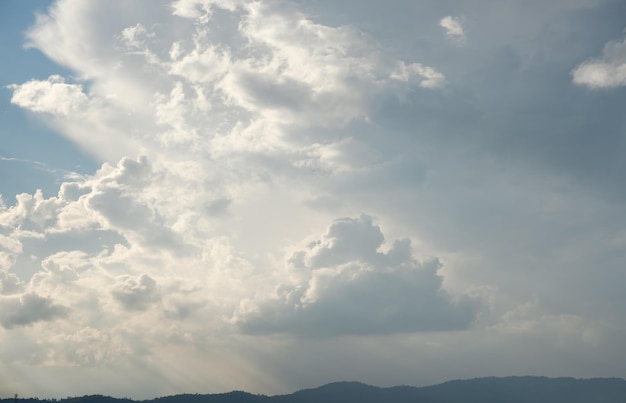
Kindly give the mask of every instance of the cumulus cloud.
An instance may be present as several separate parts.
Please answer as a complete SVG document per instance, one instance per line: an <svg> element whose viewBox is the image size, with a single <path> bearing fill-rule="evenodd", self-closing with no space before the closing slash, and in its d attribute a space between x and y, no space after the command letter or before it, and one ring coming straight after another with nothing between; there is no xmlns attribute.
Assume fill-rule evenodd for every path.
<svg viewBox="0 0 626 403"><path fill-rule="evenodd" d="M609 42L604 47L602 56L600 58L587 60L572 70L573 83L585 86L595 89L608 89L622 86L626 86L626 38L621 42Z"/></svg>
<svg viewBox="0 0 626 403"><path fill-rule="evenodd" d="M13 86L15 104L34 111L54 113L65 116L71 111L80 109L88 112L82 117L99 129L125 133L126 141L113 137L109 139L127 149L136 141L138 148L146 147L146 138L132 133L139 120L147 127L152 126L158 146L190 145L194 148L212 138L221 145L230 144L230 150L241 150L241 146L251 147L250 142L236 141L238 132L248 129L254 132L261 126L272 129L257 134L254 142L268 144L270 149L284 148L294 140L285 126L327 127L368 119L368 112L378 95L403 89L407 83L414 87L435 88L443 84L445 76L435 68L419 62L407 62L391 58L373 39L350 26L333 27L315 22L285 2L178 1L171 5L174 16L166 16L180 29L169 32L157 28L149 21L136 22L108 34L120 41L119 52L88 55L79 52L68 33L59 25L71 25L77 36L93 42L90 52L105 48L110 49L101 36L86 35L82 21L90 15L90 7L55 6L50 16L41 19L29 33L30 42L67 67L80 71L85 78L98 78L86 96L79 84L66 84L60 76ZM114 151L95 144L91 133L71 122L62 121L62 125L70 125L73 138L98 155L104 155L110 162ZM132 110L133 121L107 119L112 113L119 114L119 107ZM215 11L229 16L223 26L207 28ZM106 26L99 20L99 31L111 31L116 25ZM95 65L92 60L103 60ZM231 40L223 41L226 34Z"/></svg>
<svg viewBox="0 0 626 403"><path fill-rule="evenodd" d="M278 286L274 295L264 300L244 302L235 316L235 321L245 333L292 333L302 335L375 334L410 332L458 330L468 328L473 321L479 307L478 301L466 296L453 297L442 288L443 278L437 273L441 263L436 259L425 262L419 262L413 258L409 239L396 240L387 252L380 251L384 237L379 227L373 224L371 217L363 215L359 219L344 218L334 221L322 238L311 242L303 249L295 252L288 261L295 280Z"/></svg>
<svg viewBox="0 0 626 403"><path fill-rule="evenodd" d="M572 259L593 248L596 231L584 222L604 223L610 207L597 208L578 192L560 193L561 182L534 165L509 161L510 154L568 154L560 135L546 136L545 124L576 141L579 119L585 120L578 98L574 112L569 101L551 98L563 92L546 85L545 71L563 71L550 47L571 33L560 24L588 1L525 2L479 3L463 10L475 24L476 52L446 52L437 36L460 43L467 33L462 19L408 0L391 8L377 1L355 9L354 2L299 1L177 0L162 8L150 0L127 2L92 2L65 0L56 2L27 34L31 45L70 71L73 79L54 76L11 86L15 105L45 116L57 131L104 162L99 170L66 179L52 198L35 191L17 196L14 206L0 205L0 299L2 306L0 344L25 347L0 351L2 365L21 362L53 368L90 365L115 373L190 380L184 386L161 382L153 394L236 387L276 393L323 381L330 361L335 368L337 352L351 358L334 374L382 383L413 382L421 353L444 365L467 354L466 342L476 340L491 355L494 348L481 337L511 333L547 309L543 302L526 317L501 318L501 314L533 294L573 311L593 310L601 299L565 297L549 289L551 284L572 284L578 276L586 291L613 269L610 264L589 283L581 272L615 256L615 280L620 275L623 234L596 243L615 247L597 259ZM556 336L596 325L588 321L560 320L558 314L545 316L546 323L556 318L552 331L533 324L519 338L539 333ZM386 381L367 377L382 367L353 364L359 356L370 361L374 351L386 367L396 365ZM574 164L617 168L622 164L599 147L584 156L607 155L601 164ZM609 136L589 136L584 132L585 145L620 144ZM385 236L370 216L348 218L367 210L385 222ZM579 45L559 48L558 59L569 60ZM613 281L601 295L619 296L621 281ZM312 232L317 235L296 247L283 260L284 250ZM293 362L311 361L325 362L293 371ZM128 390L132 396L147 397L137 390L134 377ZM307 374L305 383L292 382L295 372ZM275 333L289 334L290 346L281 343ZM574 244L559 235L559 231L575 234ZM475 358L460 375L474 374ZM232 378L225 366L247 376ZM139 368L128 372L128 356ZM565 254L559 241L577 251ZM117 381L108 391L123 393ZM405 19L388 13L407 10ZM79 380L91 376L78 369ZM510 351L505 341L498 351ZM323 336L311 343L307 336Z"/></svg>
<svg viewBox="0 0 626 403"><path fill-rule="evenodd" d="M3 252L6 253L18 254L22 252L23 246L21 242L17 239L0 234L0 247Z"/></svg>
<svg viewBox="0 0 626 403"><path fill-rule="evenodd" d="M7 228L20 228L18 232L25 236L38 236L31 231L35 228L53 225L56 221L56 214L62 204L55 198L46 199L41 191L41 189L32 194L23 193L16 196L16 204L10 208L0 211L0 226ZM21 252L21 244L15 237L11 237L11 242L14 248L18 247Z"/></svg>
<svg viewBox="0 0 626 403"><path fill-rule="evenodd" d="M209 81L223 75L217 86L228 98L249 111L262 114L264 118L284 124L294 124L300 126L328 126L332 124L344 124L356 119L366 118L362 111L366 111L373 96L391 83L389 79L407 81L414 76L419 86L431 88L441 85L443 75L434 68L415 63L406 66L400 61L388 62L381 55L381 50L367 41L367 37L350 27L331 27L315 23L291 7L286 7L274 2L259 2L243 5L239 32L247 43L248 51L242 54L243 49L216 52L213 46L200 54L214 61L210 65L209 72L222 67L210 76ZM396 73L394 64L403 65L402 76Z"/></svg>
<svg viewBox="0 0 626 403"><path fill-rule="evenodd" d="M465 41L466 37L463 27L461 18L450 16L446 16L439 21L439 25L445 29L446 37L454 41Z"/></svg>
<svg viewBox="0 0 626 403"><path fill-rule="evenodd" d="M145 273L137 277L126 276L120 279L113 287L111 291L115 299L122 304L125 309L132 310L144 310L149 304L154 302L159 299L158 291L156 281Z"/></svg>
<svg viewBox="0 0 626 403"><path fill-rule="evenodd" d="M0 219L4 228L19 228L19 231L13 231L11 236L0 235L0 243L8 252L17 253L23 251L18 237L45 237L47 233L68 233L78 230L107 230L114 231L137 244L149 248L160 248L175 249L181 245L178 237L171 228L172 221L177 219L176 215L162 216L159 212L163 205L176 202L168 199L157 200L168 192L161 185L159 181L164 181L165 172L153 169L149 160L145 156L137 159L124 158L115 166L106 164L93 176L84 178L75 182L65 182L61 186L57 197L45 198L40 190L33 195L25 194L18 195L16 205L0 212Z"/></svg>
<svg viewBox="0 0 626 403"><path fill-rule="evenodd" d="M4 327L8 329L15 327L28 325L40 321L49 321L57 318L66 316L68 312L68 308L55 303L52 299L32 293L26 293L18 297L6 297L2 300L2 313L1 322Z"/></svg>
<svg viewBox="0 0 626 403"><path fill-rule="evenodd" d="M205 183L206 177L192 169L193 175L188 175L191 164L154 164L146 157L122 158L116 165L104 164L95 174L76 177L62 184L57 195L46 198L41 191L19 195L14 206L0 208L0 291L2 295L1 322L8 330L34 323L46 329L46 337L36 337L37 353L32 360L50 365L86 365L119 358L115 352L118 345L120 357L130 353L143 354L148 350L145 344L128 345L149 333L161 331L160 342L165 344L186 338L196 338L212 326L226 326L221 316L229 312L249 289L247 277L251 272L251 266L233 247L228 236L217 236L210 222L214 217L225 215L232 201L212 187L203 192L198 183ZM197 316L201 319L170 327L172 321L179 322ZM76 343L80 351L71 352L66 343ZM71 315L71 321L53 320Z"/></svg>
<svg viewBox="0 0 626 403"><path fill-rule="evenodd" d="M0 269L0 294L5 295L15 294L21 290L22 281L13 273Z"/></svg>
<svg viewBox="0 0 626 403"><path fill-rule="evenodd" d="M36 112L47 113L64 116L81 111L88 102L88 98L84 92L82 86L78 84L68 84L62 76L54 75L45 80L32 80L20 85L10 85L9 87L13 92L11 102L19 106Z"/></svg>

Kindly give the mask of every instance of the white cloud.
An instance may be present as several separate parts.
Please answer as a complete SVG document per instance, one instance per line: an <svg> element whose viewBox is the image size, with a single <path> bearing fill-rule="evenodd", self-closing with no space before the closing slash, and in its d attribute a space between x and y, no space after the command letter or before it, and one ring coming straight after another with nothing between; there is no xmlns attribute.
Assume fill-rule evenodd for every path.
<svg viewBox="0 0 626 403"><path fill-rule="evenodd" d="M86 94L82 84L72 84L66 83L65 79L56 74L45 80L31 80L22 84L13 84L8 87L14 92L11 99L12 103L31 111L48 115L52 124L62 129L63 134L77 142L89 152L101 158L110 159L120 158L127 151L135 149L130 141L123 144L120 140L126 136L119 132L120 126L124 126L124 119L115 118L111 116L120 112L106 96L100 96L92 94ZM108 138L107 142L102 140Z"/></svg>
<svg viewBox="0 0 626 403"><path fill-rule="evenodd" d="M549 154L556 136L545 136L545 126L580 140L572 129L587 118L556 98L543 73L563 68L541 64L556 57L542 35L578 32L579 26L564 29L559 23L588 2L508 2L457 7L472 23L475 50L454 52L441 46L441 23L452 40L464 39L463 21L432 5L406 1L392 7L373 1L355 9L352 2L178 0L162 7L151 1L109 2L58 1L28 33L30 44L70 71L73 79L54 77L12 85L14 104L44 116L54 129L104 162L99 170L64 180L56 196L44 197L44 192L23 193L9 208L0 202L0 312L18 312L0 317L6 327L0 333L2 371L29 374L43 391L63 394L61 378L73 380L76 393L128 393L132 397L237 388L276 394L347 376L383 385L475 375L483 353L495 358L488 366L499 372L515 371L571 368L566 357L610 351L621 352L623 314L611 309L622 296L623 227L612 203L599 204L595 192L584 193L536 161L536 155L566 155L582 167L557 140L559 153ZM616 137L584 135L585 157L607 156L599 166L620 167L619 147L585 149L587 145L619 144ZM539 301L529 312L510 313L531 298ZM367 216L347 219L364 210L372 213L386 234ZM557 57L569 60L576 46L564 47ZM616 328L590 318L610 315ZM294 248L307 234L321 234Z"/></svg>
<svg viewBox="0 0 626 403"><path fill-rule="evenodd" d="M10 208L0 212L0 226L8 228L15 226L21 230L19 232L27 236L32 228L39 226L53 225L56 219L56 213L60 205L59 201L55 198L45 199L42 192L39 190L32 195L25 193L20 194L16 196L16 205ZM14 243L11 247L14 250L19 246Z"/></svg>
<svg viewBox="0 0 626 403"><path fill-rule="evenodd" d="M176 0L171 5L174 15L186 18L195 19L202 23L207 23L210 19L212 15L212 8L217 7L233 11L241 2L237 0Z"/></svg>
<svg viewBox="0 0 626 403"><path fill-rule="evenodd" d="M328 126L334 124L345 124L354 120L367 118L363 111L367 110L372 99L386 86L390 86L389 78L406 81L415 76L424 78L416 81L423 87L437 87L441 82L444 76L433 68L416 63L406 66L403 62L385 61L380 49L368 41L366 36L349 27L331 27L317 24L291 8L269 2L263 3L259 2L245 5L240 26L240 33L254 52L246 58L234 58L240 51L232 51L233 65L218 87L223 91L229 99L251 112L261 113L264 118L284 124L294 124L300 126ZM394 64L399 64L404 67L402 79L395 73ZM220 66L224 62L212 64Z"/></svg>
<svg viewBox="0 0 626 403"><path fill-rule="evenodd" d="M144 273L138 277L124 276L114 285L111 292L114 298L121 303L124 308L130 310L145 310L149 304L159 300L157 285L154 279Z"/></svg>
<svg viewBox="0 0 626 403"><path fill-rule="evenodd" d="M417 76L422 78L419 83L419 87L430 88L440 87L445 81L445 76L441 73L431 67L425 66L419 63L413 63L407 66L404 62L400 62L398 69L393 72L390 77L400 81L409 81L412 77Z"/></svg>
<svg viewBox="0 0 626 403"><path fill-rule="evenodd" d="M326 127L367 119L369 109L379 94L400 89L395 80L426 88L440 87L445 77L434 68L420 63L407 63L389 58L377 44L358 30L347 26L333 27L314 22L291 6L278 2L182 1L172 4L174 14L185 19L173 18L172 23L180 27L178 38L175 31L165 32L147 20L129 25L116 32L110 30L121 23L109 26L99 25L99 29L120 40L123 45L115 55L108 50L90 56L79 53L70 36L59 26L69 24L79 37L91 41L90 52L107 47L104 36L83 34L88 29L80 23L98 7L67 3L55 6L50 17L42 17L28 35L32 43L63 64L81 72L81 77L95 79L87 97L80 86L58 83L59 77L14 86L14 102L34 111L64 112L77 107L79 94L83 111L82 120L92 121L94 127L124 134L110 140L128 149L130 141L140 149L187 144L197 144L222 134L239 131L242 124L250 128L261 120L278 132L280 141L267 134L259 139L284 149L286 140L291 140L285 125L304 127ZM93 136L72 122L62 121L75 139L111 162L116 161L93 141ZM223 31L206 29L210 16L218 10L236 22L222 26ZM156 122L157 144L134 130L139 121L148 126ZM47 81L71 87L72 93L59 102L57 92ZM117 108L129 109L134 116L114 121L105 118L109 115L118 114ZM47 88L38 96L32 95L34 86ZM220 141L234 142L234 136L220 136ZM223 35L232 39L226 43ZM96 65L91 60L103 60Z"/></svg>
<svg viewBox="0 0 626 403"><path fill-rule="evenodd" d="M48 113L65 116L75 113L81 112L86 106L88 99L83 90L82 86L77 84L67 84L62 76L54 75L44 81L32 80L26 83L19 85L10 85L9 88L13 90L12 103L24 108L39 112Z"/></svg>
<svg viewBox="0 0 626 403"><path fill-rule="evenodd" d="M441 331L466 329L473 323L480 302L467 297L454 298L442 289L442 278L437 272L441 264L435 259L425 263L417 262L412 256L410 241L406 239L396 241L386 253L380 251L384 238L379 227L373 224L371 217L363 215L357 219L346 218L335 220L321 239L310 242L303 250L296 251L289 260L292 280L277 286L275 294L261 301L244 301L234 319L243 331L251 333L293 333L302 335L377 334L404 332Z"/></svg>
<svg viewBox="0 0 626 403"><path fill-rule="evenodd" d="M11 253L21 253L22 251L22 245L20 241L16 239L5 236L1 234L0 235L0 248L4 251Z"/></svg>
<svg viewBox="0 0 626 403"><path fill-rule="evenodd" d="M626 86L626 39L621 42L610 42L605 45L602 57L585 61L572 70L573 83L585 86L595 89L616 88L614 87Z"/></svg>
<svg viewBox="0 0 626 403"><path fill-rule="evenodd" d="M228 236L216 236L214 226L209 223L212 217L225 214L231 202L229 198L221 198L214 188L201 193L196 181L205 182L206 176L186 176L189 166L153 164L146 156L135 159L124 158L115 166L105 164L92 176L79 177L62 185L56 197L45 198L41 192L18 195L16 205L0 209L0 245L2 249L0 279L2 298L2 325L8 329L36 326L32 356L34 362L51 366L68 365L91 365L114 362L118 365L128 354L146 354L150 347L137 341L149 334L160 334L155 344L177 344L180 340L198 338L211 329L231 326L222 318L231 313L237 303L250 289L250 282L259 283L252 274L252 267L233 247ZM76 350L69 348L69 343L76 343ZM175 326L172 322L189 321Z"/></svg>
<svg viewBox="0 0 626 403"><path fill-rule="evenodd" d="M145 47L145 40L155 36L155 34L148 32L146 28L141 24L137 24L123 29L121 34L123 40L126 44L129 50L142 48Z"/></svg>
<svg viewBox="0 0 626 403"><path fill-rule="evenodd" d="M21 289L22 283L18 277L15 274L3 269L0 269L0 294L5 295L9 295L18 293ZM0 259L2 258L2 254L0 254Z"/></svg>
<svg viewBox="0 0 626 403"><path fill-rule="evenodd" d="M462 23L462 19L458 17L446 16L439 21L439 25L445 29L446 37L454 41L465 41L466 37Z"/></svg>

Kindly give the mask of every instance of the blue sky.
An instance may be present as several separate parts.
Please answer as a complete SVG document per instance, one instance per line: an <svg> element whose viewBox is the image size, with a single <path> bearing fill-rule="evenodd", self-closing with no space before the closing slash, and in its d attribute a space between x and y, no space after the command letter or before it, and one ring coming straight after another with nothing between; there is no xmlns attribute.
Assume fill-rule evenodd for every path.
<svg viewBox="0 0 626 403"><path fill-rule="evenodd" d="M40 188L49 196L55 195L65 170L70 172L96 169L97 162L40 120L10 102L12 92L6 87L11 84L38 78L47 78L51 73L64 74L72 74L68 70L52 62L36 49L27 49L24 34L35 21L35 12L44 13L51 2L26 0L18 2L12 1L4 1L0 4L1 32L1 46L6 55L6 61L0 70L2 113L2 160L0 164L3 179L1 192L6 203L15 204L14 195Z"/></svg>
<svg viewBox="0 0 626 403"><path fill-rule="evenodd" d="M497 375L626 376L624 302L626 239L624 176L626 165L626 65L625 2L615 0L487 1L399 1L203 0L94 2L63 0L0 2L3 60L0 70L2 124L0 130L0 394L51 397L99 393L140 398L169 394L222 392L237 389L275 395L338 380L355 380L382 386L402 384L425 385L450 379Z"/></svg>

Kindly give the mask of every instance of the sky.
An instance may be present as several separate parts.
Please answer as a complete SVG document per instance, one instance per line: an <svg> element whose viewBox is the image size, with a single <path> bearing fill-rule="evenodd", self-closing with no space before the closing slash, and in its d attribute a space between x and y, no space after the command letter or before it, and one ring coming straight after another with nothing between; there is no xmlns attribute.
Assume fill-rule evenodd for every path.
<svg viewBox="0 0 626 403"><path fill-rule="evenodd" d="M95 393L140 399L180 393L215 393L237 390L276 395L345 379L381 386L433 384L451 379L514 375L626 377L626 297L626 113L626 3L620 0L390 0L144 0L86 1L0 0L0 309L0 394L57 398Z"/></svg>

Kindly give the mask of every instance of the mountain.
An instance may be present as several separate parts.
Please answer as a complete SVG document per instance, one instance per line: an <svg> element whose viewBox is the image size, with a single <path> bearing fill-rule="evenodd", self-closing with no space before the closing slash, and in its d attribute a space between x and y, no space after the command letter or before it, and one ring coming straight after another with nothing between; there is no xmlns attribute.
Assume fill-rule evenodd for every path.
<svg viewBox="0 0 626 403"><path fill-rule="evenodd" d="M466 380L455 380L432 386L421 387L401 386L381 388L356 382L336 382L313 389L301 390L288 395L266 396L237 391L222 394L194 395L189 394L170 396L143 401L145 403L348 403L519 403L626 403L626 380L618 378L600 378L586 379L531 377L492 377ZM100 395L60 399L56 403L134 403L128 399L117 399ZM37 399L19 399L19 403L36 403L42 401ZM0 399L0 403L13 403L13 399Z"/></svg>
<svg viewBox="0 0 626 403"><path fill-rule="evenodd" d="M467 380L450 381L439 385L423 387L400 386L388 388L380 388L353 382L342 382L329 384L316 389L302 390L289 395L271 397L272 403L342 403L347 402L370 403L489 403L555 403L559 402L576 403L626 403L626 381L618 378L607 378L587 379L530 377L513 377L497 378L493 377Z"/></svg>
<svg viewBox="0 0 626 403"><path fill-rule="evenodd" d="M487 402L552 403L557 402L580 403L599 403L626 402L626 380L614 378L581 379L567 378L523 377L508 377L506 378L484 378L460 381L453 381L431 387L421 388L424 397L423 402L459 402L470 403Z"/></svg>

